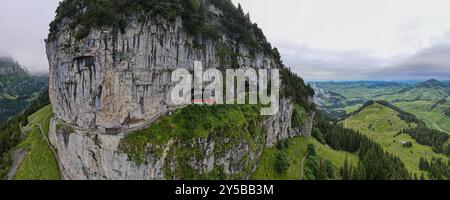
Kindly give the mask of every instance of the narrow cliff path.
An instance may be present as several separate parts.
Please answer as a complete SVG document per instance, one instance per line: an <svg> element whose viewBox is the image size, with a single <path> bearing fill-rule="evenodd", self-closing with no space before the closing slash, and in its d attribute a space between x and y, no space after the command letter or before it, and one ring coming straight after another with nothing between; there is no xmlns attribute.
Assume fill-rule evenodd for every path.
<svg viewBox="0 0 450 200"><path fill-rule="evenodd" d="M308 156L308 154L307 154L303 157L301 165L301 169L300 180L303 180L304 178L304 164ZM316 153L317 152L320 150L320 146L319 145L316 149Z"/></svg>
<svg viewBox="0 0 450 200"><path fill-rule="evenodd" d="M6 180L12 180L16 174L19 167L23 160L27 154L28 153L26 149L22 148L20 148L18 149L13 151L11 155L11 157L12 163L8 172L6 176ZM20 128L22 135L26 135L27 132L31 130L29 126L25 126Z"/></svg>
<svg viewBox="0 0 450 200"><path fill-rule="evenodd" d="M56 157L56 152L50 142L48 137L44 132L41 124L38 124L38 127L42 136L51 150L52 150Z"/></svg>
<svg viewBox="0 0 450 200"><path fill-rule="evenodd" d="M23 160L27 154L27 152L25 149L21 148L14 151L11 156L12 158L12 164L8 173L6 177L8 181L9 180L12 180L16 173L20 165L20 164Z"/></svg>
<svg viewBox="0 0 450 200"><path fill-rule="evenodd" d="M55 158L58 165L58 170L60 174L61 178L64 178L63 173L63 169L60 161L56 150L52 144L51 144L47 134L45 134L42 127L42 124L38 124L39 129L41 134L45 141L46 141L47 145L53 153Z"/></svg>
<svg viewBox="0 0 450 200"><path fill-rule="evenodd" d="M157 113L154 114L151 118L147 119L146 120L145 122L137 126L129 128L122 128L123 136L126 136L131 133L148 127L159 119L159 118L164 116L168 113L184 107L177 107L179 108L166 109ZM98 132L99 130L95 128L83 128L79 126L65 122L61 120L57 119L57 121L58 123L71 128L82 131L87 132Z"/></svg>
<svg viewBox="0 0 450 200"><path fill-rule="evenodd" d="M57 156L56 151L53 147L49 140L48 135L49 134L45 134L43 129L42 127L42 123L36 123L42 136L46 142L49 147L52 151L54 154L56 158ZM48 115L43 118L46 119L50 118L53 113L52 113L48 114Z"/></svg>

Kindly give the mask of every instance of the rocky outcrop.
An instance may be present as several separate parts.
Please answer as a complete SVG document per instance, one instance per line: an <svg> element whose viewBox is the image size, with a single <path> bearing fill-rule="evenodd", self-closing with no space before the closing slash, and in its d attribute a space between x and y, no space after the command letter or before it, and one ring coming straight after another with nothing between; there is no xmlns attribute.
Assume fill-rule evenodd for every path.
<svg viewBox="0 0 450 200"><path fill-rule="evenodd" d="M290 100L286 99L282 99L280 103L280 111L276 115L272 116L267 120L265 121L264 125L267 129L267 135L266 142L267 146L271 147L280 141L298 136L307 136L307 137L311 136L312 127L315 114L314 112L310 112L307 114L307 118L304 125L298 128L294 128L291 124L292 120L294 105Z"/></svg>

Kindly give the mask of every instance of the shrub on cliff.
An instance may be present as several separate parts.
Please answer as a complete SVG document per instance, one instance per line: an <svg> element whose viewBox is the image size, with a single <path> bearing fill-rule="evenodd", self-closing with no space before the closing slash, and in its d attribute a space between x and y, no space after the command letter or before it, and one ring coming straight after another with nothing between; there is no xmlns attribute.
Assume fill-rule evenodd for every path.
<svg viewBox="0 0 450 200"><path fill-rule="evenodd" d="M289 159L288 159L285 151L283 150L282 150L278 152L276 162L276 170L280 173L284 173L289 169L290 165Z"/></svg>

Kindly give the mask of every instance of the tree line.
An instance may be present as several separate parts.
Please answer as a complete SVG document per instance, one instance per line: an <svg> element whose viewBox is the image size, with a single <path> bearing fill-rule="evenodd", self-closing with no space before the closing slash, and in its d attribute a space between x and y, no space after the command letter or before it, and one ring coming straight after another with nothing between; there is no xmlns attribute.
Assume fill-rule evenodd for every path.
<svg viewBox="0 0 450 200"><path fill-rule="evenodd" d="M318 140L336 150L340 150L358 154L359 162L357 166L353 166L347 162L341 169L340 172L343 179L356 180L408 180L414 177L410 175L404 164L399 158L384 151L381 146L359 132L354 130L345 128L341 123L329 121L326 117L319 115L315 121L313 133L313 137L317 138Z"/></svg>
<svg viewBox="0 0 450 200"><path fill-rule="evenodd" d="M450 178L450 160L446 163L440 158L432 158L430 161L422 157L419 162L419 169L423 171L427 171L429 175L429 178L433 180L449 180Z"/></svg>
<svg viewBox="0 0 450 200"><path fill-rule="evenodd" d="M401 131L399 134L407 134L411 136L413 138L420 144L432 147L433 151L437 153L441 153L446 155L450 158L450 145L446 143L450 138L450 136L446 133L433 129L428 128L423 125L416 126L418 127L406 129Z"/></svg>
<svg viewBox="0 0 450 200"><path fill-rule="evenodd" d="M307 155L304 167L304 177L308 180L333 180L338 178L337 176L335 167L331 161L323 158L317 154L316 149L317 149L315 145L313 144L308 144L307 147Z"/></svg>

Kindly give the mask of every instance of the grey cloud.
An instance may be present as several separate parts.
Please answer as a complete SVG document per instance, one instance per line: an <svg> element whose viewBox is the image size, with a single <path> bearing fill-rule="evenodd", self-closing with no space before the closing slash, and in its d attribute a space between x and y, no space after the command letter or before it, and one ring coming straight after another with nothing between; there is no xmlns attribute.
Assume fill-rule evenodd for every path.
<svg viewBox="0 0 450 200"><path fill-rule="evenodd" d="M450 43L439 44L428 48L422 49L411 55L402 58L398 57L396 62L385 58L376 57L372 52L363 50L345 51L336 51L311 48L304 45L295 45L287 43L279 43L278 47L283 56L284 63L289 66L296 72L307 80L421 80L432 79L450 80Z"/></svg>
<svg viewBox="0 0 450 200"><path fill-rule="evenodd" d="M448 80L450 79L450 43L445 44L441 44L437 45L424 49L420 50L417 52L392 65L378 70L373 75L379 79L406 79L423 80L433 78L435 79Z"/></svg>
<svg viewBox="0 0 450 200"><path fill-rule="evenodd" d="M370 51L357 50L353 51L336 51L311 48L304 45L295 45L284 43L280 43L279 48L283 56L284 62L296 72L307 80L356 80L365 79L374 69L383 64L383 60L373 56Z"/></svg>

